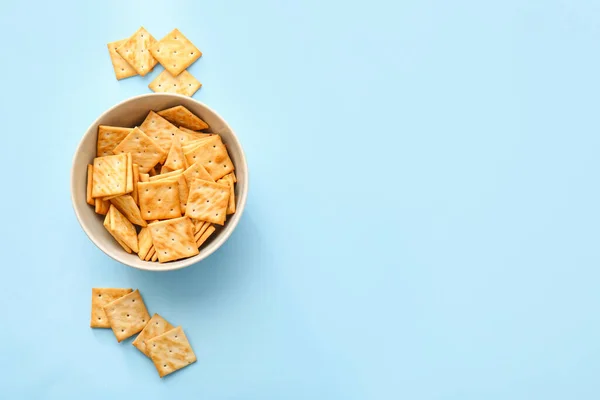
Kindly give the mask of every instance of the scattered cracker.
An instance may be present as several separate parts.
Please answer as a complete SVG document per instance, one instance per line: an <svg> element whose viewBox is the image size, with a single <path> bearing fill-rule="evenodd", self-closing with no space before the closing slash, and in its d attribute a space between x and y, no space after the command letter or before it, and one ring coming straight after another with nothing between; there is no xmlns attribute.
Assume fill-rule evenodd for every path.
<svg viewBox="0 0 600 400"><path fill-rule="evenodd" d="M132 196L133 195L124 195L111 199L110 202L132 223L144 227L147 225L146 221L141 217L141 213L139 208Z"/></svg>
<svg viewBox="0 0 600 400"><path fill-rule="evenodd" d="M155 247L158 259L161 263L176 260L193 256L198 254L198 249L195 245L193 230L193 224L189 218L184 217L157 222L149 225L153 243Z"/></svg>
<svg viewBox="0 0 600 400"><path fill-rule="evenodd" d="M161 378L169 374L185 367L195 362L196 358L190 344L181 327L177 327L165 333L147 341L147 346L149 350L149 354Z"/></svg>
<svg viewBox="0 0 600 400"><path fill-rule="evenodd" d="M176 218L181 216L181 210L178 183L169 181L156 181L154 182L142 182L138 184L139 196L139 200L142 216L146 220L161 219Z"/></svg>
<svg viewBox="0 0 600 400"><path fill-rule="evenodd" d="M127 61L117 52L117 48L124 44L128 39L124 39L118 41L112 42L107 45L113 67L116 78L119 80L136 75L138 74L135 69L129 65Z"/></svg>
<svg viewBox="0 0 600 400"><path fill-rule="evenodd" d="M199 162L203 165L212 178L216 180L221 178L234 170L234 166L229 156L225 145L223 144L219 135L215 135L206 139L192 150L185 153L186 158L189 165Z"/></svg>
<svg viewBox="0 0 600 400"><path fill-rule="evenodd" d="M103 125L98 126L97 147L97 157L112 155L114 155L113 151L116 146L131 132L132 128L118 127Z"/></svg>
<svg viewBox="0 0 600 400"><path fill-rule="evenodd" d="M92 195L93 173L93 167L90 163L87 166L87 176L86 197L86 202L90 205L95 206L95 201L93 197L92 199Z"/></svg>
<svg viewBox="0 0 600 400"><path fill-rule="evenodd" d="M224 225L228 205L229 193L229 186L221 184L197 179L193 182L190 189L185 215L189 217L211 222L220 225Z"/></svg>
<svg viewBox="0 0 600 400"><path fill-rule="evenodd" d="M148 172L159 162L163 160L166 156L166 152L156 143L143 131L139 128L136 127L124 138L114 150L116 154L131 153L132 157L132 162L138 164L140 172Z"/></svg>
<svg viewBox="0 0 600 400"><path fill-rule="evenodd" d="M207 229L196 242L196 246L199 248L203 245L208 238L215 232L216 228L212 225L210 225Z"/></svg>
<svg viewBox="0 0 600 400"><path fill-rule="evenodd" d="M176 93L191 97L203 85L187 71L183 71L178 77L174 77L166 70L164 70L147 86L155 92Z"/></svg>
<svg viewBox="0 0 600 400"><path fill-rule="evenodd" d="M148 312L138 289L104 306L104 310L109 321L112 329L118 341L119 342L141 331L150 319Z"/></svg>
<svg viewBox="0 0 600 400"><path fill-rule="evenodd" d="M159 315L158 314L154 314L148 323L136 338L132 344L148 357L150 357L146 343L148 340L160 335L174 328L171 324Z"/></svg>
<svg viewBox="0 0 600 400"><path fill-rule="evenodd" d="M124 41L116 50L130 66L134 68L139 75L144 76L151 71L157 63L157 60L151 54L150 49L156 42L155 38L142 27L140 27L132 36Z"/></svg>
<svg viewBox="0 0 600 400"><path fill-rule="evenodd" d="M158 112L158 114L166 119L173 124L178 126L183 127L191 131L190 133L196 134L198 132L193 132L196 131L206 129L209 127L207 123L183 106L179 105L168 109L163 110Z"/></svg>
<svg viewBox="0 0 600 400"><path fill-rule="evenodd" d="M103 309L105 305L133 291L131 288L126 289L124 288L92 288L91 316L90 327L95 328L110 328L110 324Z"/></svg>
<svg viewBox="0 0 600 400"><path fill-rule="evenodd" d="M124 194L126 189L126 178L127 156L124 154L118 155L99 157L94 159L93 168L93 179L92 196L93 198Z"/></svg>
<svg viewBox="0 0 600 400"><path fill-rule="evenodd" d="M138 249L137 234L136 230L132 223L112 204L109 209L110 227L109 232L117 239L121 241L129 247L133 251L137 253Z"/></svg>
<svg viewBox="0 0 600 400"><path fill-rule="evenodd" d="M154 44L150 50L152 54L164 67L168 71L174 76L177 76L181 73L197 60L203 53L177 29L175 29L162 39Z"/></svg>
<svg viewBox="0 0 600 400"><path fill-rule="evenodd" d="M165 162L163 168L169 168L170 170L185 169L186 167L186 160L181 147L181 142L173 138L171 146ZM162 175L162 168L161 172Z"/></svg>

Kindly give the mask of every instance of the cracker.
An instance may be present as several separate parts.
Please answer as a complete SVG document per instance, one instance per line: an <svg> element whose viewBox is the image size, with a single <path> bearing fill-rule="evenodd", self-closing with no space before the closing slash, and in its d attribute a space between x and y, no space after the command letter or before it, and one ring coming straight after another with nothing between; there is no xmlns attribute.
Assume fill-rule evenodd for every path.
<svg viewBox="0 0 600 400"><path fill-rule="evenodd" d="M184 217L153 223L149 225L153 243L155 247L158 259L161 263L176 260L193 256L198 254L198 249L195 245L193 230L193 224L189 218L185 217Z"/></svg>
<svg viewBox="0 0 600 400"><path fill-rule="evenodd" d="M174 328L171 324L158 314L154 314L148 323L132 343L138 349L147 356L149 357L149 353L146 344L148 340L160 335Z"/></svg>
<svg viewBox="0 0 600 400"><path fill-rule="evenodd" d="M103 125L98 126L97 143L97 157L107 156L110 155L114 155L113 151L116 146L131 132L132 128L118 127Z"/></svg>
<svg viewBox="0 0 600 400"><path fill-rule="evenodd" d="M179 129L183 132L189 134L192 139L196 140L208 137L214 135L211 133L197 132L186 128L182 126L179 126Z"/></svg>
<svg viewBox="0 0 600 400"><path fill-rule="evenodd" d="M93 198L124 194L126 189L126 178L127 156L124 154L100 157L94 159L93 168L93 179L92 196Z"/></svg>
<svg viewBox="0 0 600 400"><path fill-rule="evenodd" d="M192 348L188 340L181 327L177 327L147 341L148 352L161 378L169 374L185 367L193 363L197 360Z"/></svg>
<svg viewBox="0 0 600 400"><path fill-rule="evenodd" d="M221 178L234 170L234 166L229 156L225 145L223 144L219 135L215 135L206 139L194 149L189 152L184 152L189 166L199 161L203 165L212 178L216 180Z"/></svg>
<svg viewBox="0 0 600 400"><path fill-rule="evenodd" d="M143 300L138 290L136 290L128 294L105 305L103 308L109 321L114 334L119 342L130 337L135 334L141 331L150 319L149 315Z"/></svg>
<svg viewBox="0 0 600 400"><path fill-rule="evenodd" d="M118 243L127 253L131 254L132 250L121 240L112 232L111 227L111 216L110 212L107 212L105 218L103 222L103 225Z"/></svg>
<svg viewBox="0 0 600 400"><path fill-rule="evenodd" d="M140 173L140 178L139 182L148 182L150 177L149 174L145 173Z"/></svg>
<svg viewBox="0 0 600 400"><path fill-rule="evenodd" d="M165 162L162 168L168 168L173 171L179 169L186 169L186 160L181 147L181 142L173 138L171 146Z"/></svg>
<svg viewBox="0 0 600 400"><path fill-rule="evenodd" d="M176 28L162 39L154 44L150 50L155 59L157 59L166 70L170 72L173 76L177 76L197 60L203 53Z"/></svg>
<svg viewBox="0 0 600 400"><path fill-rule="evenodd" d="M93 167L90 163L87 166L87 176L86 197L86 202L90 205L95 206L95 201L92 197L93 171Z"/></svg>
<svg viewBox="0 0 600 400"><path fill-rule="evenodd" d="M196 242L196 245L199 249L206 241L215 231L217 229L212 225L210 225L207 229Z"/></svg>
<svg viewBox="0 0 600 400"><path fill-rule="evenodd" d="M208 139L210 137L205 137L197 139L190 141L181 147L185 154L194 150L199 147L200 144L205 143Z"/></svg>
<svg viewBox="0 0 600 400"><path fill-rule="evenodd" d="M108 212L110 206L110 202L96 197L95 202L95 212L102 215L106 215Z"/></svg>
<svg viewBox="0 0 600 400"><path fill-rule="evenodd" d="M152 246L149 250L145 258L144 256L144 261L151 261L152 258L156 253L154 246L152 244Z"/></svg>
<svg viewBox="0 0 600 400"><path fill-rule="evenodd" d="M187 203L187 199L189 195L189 189L185 178L182 173L183 172L179 172L174 175L164 174L169 176L157 175L155 181L165 181L176 182L178 185L179 196L180 202L180 206L182 214L185 212L186 205Z"/></svg>
<svg viewBox="0 0 600 400"><path fill-rule="evenodd" d="M150 49L156 42L155 38L142 27L140 27L132 36L124 41L116 50L117 52L139 75L144 76L151 71L157 63L157 60L151 54Z"/></svg>
<svg viewBox="0 0 600 400"><path fill-rule="evenodd" d="M187 71L183 71L178 77L174 77L166 70L164 70L147 86L155 92L174 93L185 95L191 97L203 85Z"/></svg>
<svg viewBox="0 0 600 400"><path fill-rule="evenodd" d="M139 167L135 162L132 166L133 170L133 190L131 194L136 204L138 204L138 194L137 185L140 179L139 172Z"/></svg>
<svg viewBox="0 0 600 400"><path fill-rule="evenodd" d="M158 163L166 157L166 152L143 131L139 128L135 127L119 144L113 151L118 154L127 153L131 153L132 157L132 162L138 164L140 172L148 172Z"/></svg>
<svg viewBox="0 0 600 400"><path fill-rule="evenodd" d="M167 155L171 147L172 141L173 139L186 141L186 138L178 128L153 111L151 110L140 127L152 140L162 148L165 153L165 157L160 161L163 162Z"/></svg>
<svg viewBox="0 0 600 400"><path fill-rule="evenodd" d="M168 181L142 182L138 184L139 200L142 216L146 220L176 218L181 216L181 211L178 184L167 180Z"/></svg>
<svg viewBox="0 0 600 400"><path fill-rule="evenodd" d="M197 179L209 181L213 181L212 177L208 173L204 167L202 166L200 162L197 162L184 171L183 174L188 184L188 187L191 187L192 183Z"/></svg>
<svg viewBox="0 0 600 400"><path fill-rule="evenodd" d="M90 327L95 328L110 328L110 324L103 309L105 305L133 291L131 288L92 288L91 314Z"/></svg>
<svg viewBox="0 0 600 400"><path fill-rule="evenodd" d="M148 227L142 228L138 234L138 248L139 246L138 257L142 260L144 260L150 250L152 246L152 241L150 232Z"/></svg>
<svg viewBox="0 0 600 400"><path fill-rule="evenodd" d="M192 221L194 225L194 233L196 234L202 227L205 223L205 221L200 220L196 219L192 219Z"/></svg>
<svg viewBox="0 0 600 400"><path fill-rule="evenodd" d="M131 153L126 153L127 155L127 172L126 189L126 193L131 193L133 190L133 166Z"/></svg>
<svg viewBox="0 0 600 400"><path fill-rule="evenodd" d="M127 39L123 39L118 41L112 42L107 45L113 67L116 78L119 80L136 75L138 74L135 69L129 65L127 61L118 54L117 49L119 47L125 43Z"/></svg>
<svg viewBox="0 0 600 400"><path fill-rule="evenodd" d="M137 233L135 228L129 220L112 204L109 209L110 227L109 232L117 239L121 241L133 251L137 253L138 250Z"/></svg>
<svg viewBox="0 0 600 400"><path fill-rule="evenodd" d="M229 186L198 179L191 184L185 215L189 217L198 219L221 225L224 225L228 203L229 195Z"/></svg>
<svg viewBox="0 0 600 400"><path fill-rule="evenodd" d="M124 195L111 199L110 202L132 223L144 227L147 225L146 221L141 217L141 213L139 208L132 196L133 195Z"/></svg>
<svg viewBox="0 0 600 400"><path fill-rule="evenodd" d="M152 256L151 259L151 261L156 262L158 259L158 253L156 252L156 248L155 251Z"/></svg>
<svg viewBox="0 0 600 400"><path fill-rule="evenodd" d="M194 236L195 241L198 242L198 241L203 235L210 226L212 226L213 225L209 222L203 222L202 226L197 231Z"/></svg>
<svg viewBox="0 0 600 400"><path fill-rule="evenodd" d="M228 215L233 214L234 214L236 209L235 202L235 195L233 178L232 177L230 173L219 180L216 182L228 185L230 190L229 203L228 201L227 213Z"/></svg>
<svg viewBox="0 0 600 400"><path fill-rule="evenodd" d="M173 124L178 126L183 127L191 131L187 133L197 134L193 131L196 131L206 129L209 127L207 123L183 106L179 105L168 109L163 110L158 112L158 114L166 119Z"/></svg>
<svg viewBox="0 0 600 400"><path fill-rule="evenodd" d="M149 177L149 181L152 182L157 180L161 180L167 178L176 177L181 174L183 173L183 169L177 169L179 170L170 171L170 172Z"/></svg>

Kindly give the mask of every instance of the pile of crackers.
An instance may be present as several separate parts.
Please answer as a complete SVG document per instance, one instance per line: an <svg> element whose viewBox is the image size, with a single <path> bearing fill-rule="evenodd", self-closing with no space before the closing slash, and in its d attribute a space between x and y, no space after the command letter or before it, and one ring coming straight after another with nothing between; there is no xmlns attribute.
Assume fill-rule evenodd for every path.
<svg viewBox="0 0 600 400"><path fill-rule="evenodd" d="M132 344L152 360L161 378L195 362L196 357L186 336L181 327L175 327L158 314L154 314L151 319L139 290L116 288L93 288L90 327L95 328L111 328L119 343L120 342L138 333L139 334Z"/></svg>
<svg viewBox="0 0 600 400"><path fill-rule="evenodd" d="M165 69L149 84L149 88L155 92L161 92L176 93L191 96L203 85L186 70L193 63L202 56L202 52L176 28L158 42L144 27L140 27L132 36L126 39L108 43L108 48L116 78L119 80L136 75L144 76L152 70L159 62Z"/></svg>
<svg viewBox="0 0 600 400"><path fill-rule="evenodd" d="M136 253L141 260L163 263L199 255L199 249L216 230L215 225L224 226L227 216L236 212L234 166L220 135L201 131L209 128L208 124L183 106L177 106L156 112L151 111L139 127L98 126L97 157L87 167L87 203L95 207L96 213L105 215L104 226L127 253Z"/></svg>

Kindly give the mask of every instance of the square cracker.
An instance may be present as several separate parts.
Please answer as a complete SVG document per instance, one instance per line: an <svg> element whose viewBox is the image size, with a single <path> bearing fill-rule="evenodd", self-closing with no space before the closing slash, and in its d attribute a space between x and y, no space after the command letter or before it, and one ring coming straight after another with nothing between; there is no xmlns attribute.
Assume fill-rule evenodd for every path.
<svg viewBox="0 0 600 400"><path fill-rule="evenodd" d="M229 174L224 176L224 177L217 181L217 183L227 184L228 185L230 189L230 193L228 205L227 210L227 214L234 214L236 209L234 183L231 174Z"/></svg>
<svg viewBox="0 0 600 400"><path fill-rule="evenodd" d="M93 168L93 179L92 196L93 198L124 194L126 190L126 178L127 156L124 154L110 156L98 157L94 159Z"/></svg>
<svg viewBox="0 0 600 400"><path fill-rule="evenodd" d="M228 204L230 190L228 186L213 182L206 181L198 179L193 182L190 189L185 215L189 217L221 225L224 225Z"/></svg>
<svg viewBox="0 0 600 400"><path fill-rule="evenodd" d="M187 71L183 71L178 77L174 77L166 70L164 70L147 86L155 92L174 93L185 95L191 97L203 85Z"/></svg>
<svg viewBox="0 0 600 400"><path fill-rule="evenodd" d="M215 135L206 139L202 139L201 143L191 151L185 153L186 158L189 166L199 161L215 181L234 170L234 166L229 156L225 145L223 144L219 135Z"/></svg>
<svg viewBox="0 0 600 400"><path fill-rule="evenodd" d="M142 260L144 260L150 250L152 246L152 241L150 232L148 227L143 227L140 231L138 235L138 248L139 246L138 257Z"/></svg>
<svg viewBox="0 0 600 400"><path fill-rule="evenodd" d="M141 331L150 319L148 312L138 289L126 295L107 304L103 307L114 334L119 342Z"/></svg>
<svg viewBox="0 0 600 400"><path fill-rule="evenodd" d="M183 174L188 184L188 187L191 187L192 183L197 179L209 181L214 181L210 175L202 165L200 162L197 162L192 165L183 172Z"/></svg>
<svg viewBox="0 0 600 400"><path fill-rule="evenodd" d="M178 75L186 69L198 59L203 53L176 28L162 39L154 44L150 50L152 54L164 67L168 71L174 76Z"/></svg>
<svg viewBox="0 0 600 400"><path fill-rule="evenodd" d="M150 49L156 42L155 38L142 27L140 27L131 37L127 39L117 48L117 52L130 66L134 68L139 75L144 76L153 69L157 62L157 60L151 54Z"/></svg>
<svg viewBox="0 0 600 400"><path fill-rule="evenodd" d="M146 118L140 126L140 129L144 131L155 143L161 147L165 153L165 158L171 147L172 141L174 139L182 141L186 141L186 136L174 125L153 111L150 111ZM163 162L164 158L160 161Z"/></svg>
<svg viewBox="0 0 600 400"><path fill-rule="evenodd" d="M176 260L193 256L199 253L194 238L194 227L192 221L186 217L179 218L156 222L149 225L153 243L157 253L158 259L161 263Z"/></svg>
<svg viewBox="0 0 600 400"><path fill-rule="evenodd" d="M189 342L181 327L177 327L147 341L149 355L153 362L161 378L169 374L185 367L193 363L197 360Z"/></svg>
<svg viewBox="0 0 600 400"><path fill-rule="evenodd" d="M160 335L174 328L171 324L158 314L154 314L148 323L132 343L138 349L147 356L149 357L149 353L146 344L148 340Z"/></svg>
<svg viewBox="0 0 600 400"><path fill-rule="evenodd" d="M86 202L90 205L95 206L95 201L93 197L92 199L92 190L93 170L93 166L89 163L87 166L87 176L86 197Z"/></svg>
<svg viewBox="0 0 600 400"><path fill-rule="evenodd" d="M117 41L113 42L107 44L108 49L113 67L116 78L119 80L136 75L138 74L135 69L129 65L127 61L118 54L117 49L119 47L125 43L127 39Z"/></svg>
<svg viewBox="0 0 600 400"><path fill-rule="evenodd" d="M186 160L181 147L181 142L174 138L172 141L171 147L169 151L166 159L164 163L163 168L167 168L173 171L179 169L186 169Z"/></svg>
<svg viewBox="0 0 600 400"><path fill-rule="evenodd" d="M92 288L91 314L90 327L95 328L110 328L110 324L103 309L105 305L133 291L131 288Z"/></svg>
<svg viewBox="0 0 600 400"><path fill-rule="evenodd" d="M138 249L137 234L136 230L132 223L113 205L111 205L108 213L110 221L110 229L109 231L116 239L121 241L129 247L133 251L137 253Z"/></svg>
<svg viewBox="0 0 600 400"><path fill-rule="evenodd" d="M207 123L183 106L179 105L168 109L162 110L157 113L175 125L179 126L184 127L192 131L187 133L197 133L195 131L206 129L209 127Z"/></svg>
<svg viewBox="0 0 600 400"><path fill-rule="evenodd" d="M146 222L141 216L141 212L132 195L124 195L111 199L110 202L132 223L144 227L148 224Z"/></svg>
<svg viewBox="0 0 600 400"><path fill-rule="evenodd" d="M132 162L138 164L140 172L148 172L158 163L166 157L166 152L145 133L141 129L136 127L124 138L114 150L116 154L131 153L132 157Z"/></svg>
<svg viewBox="0 0 600 400"><path fill-rule="evenodd" d="M112 155L114 155L113 151L116 146L131 132L132 128L118 127L103 125L98 126L97 143L97 157Z"/></svg>
<svg viewBox="0 0 600 400"><path fill-rule="evenodd" d="M181 210L178 183L167 180L165 181L143 182L138 183L138 192L139 200L142 216L146 220L165 219L181 217Z"/></svg>
<svg viewBox="0 0 600 400"><path fill-rule="evenodd" d="M112 232L111 227L111 215L108 211L104 220L103 225L107 230L113 237L117 242L127 253L131 254L132 250L122 241Z"/></svg>
<svg viewBox="0 0 600 400"><path fill-rule="evenodd" d="M158 175L152 178L159 178L152 181L165 181L176 182L178 186L181 214L185 213L186 203L187 205L187 199L189 195L189 188L186 180L182 172L178 172L180 173L174 175L164 174L169 176Z"/></svg>

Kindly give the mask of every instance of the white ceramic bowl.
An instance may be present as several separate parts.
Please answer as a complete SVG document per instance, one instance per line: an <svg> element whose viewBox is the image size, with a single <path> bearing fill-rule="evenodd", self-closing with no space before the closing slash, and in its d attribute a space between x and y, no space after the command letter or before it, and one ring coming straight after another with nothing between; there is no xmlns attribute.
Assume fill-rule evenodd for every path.
<svg viewBox="0 0 600 400"><path fill-rule="evenodd" d="M111 258L128 266L150 271L165 271L183 268L199 262L212 254L226 241L235 229L244 210L248 189L248 176L247 165L243 150L234 132L222 117L202 103L189 97L173 94L154 93L137 96L119 103L102 114L86 131L75 153L71 173L71 194L74 211L81 226L92 242ZM219 133L227 147L230 157L234 163L237 182L235 189L236 199L236 213L230 216L223 227L217 227L216 231L202 247L199 254L193 257L163 264L143 261L135 254L127 254L102 225L104 216L96 214L93 207L86 203L87 164L91 164L96 154L97 131L99 125L106 125L130 127L139 126L143 121L150 110L157 111L182 104L209 124L211 132Z"/></svg>

